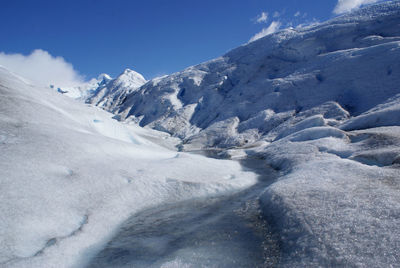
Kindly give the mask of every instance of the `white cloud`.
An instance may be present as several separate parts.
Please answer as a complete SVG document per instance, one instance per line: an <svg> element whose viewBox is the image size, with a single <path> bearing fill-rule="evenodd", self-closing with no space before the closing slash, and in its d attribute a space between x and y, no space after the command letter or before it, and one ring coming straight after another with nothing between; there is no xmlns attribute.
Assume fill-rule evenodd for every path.
<svg viewBox="0 0 400 268"><path fill-rule="evenodd" d="M275 11L273 15L274 18L277 18L281 16L280 12L276 11Z"/></svg>
<svg viewBox="0 0 400 268"><path fill-rule="evenodd" d="M302 12L298 11L294 14L294 17L297 17L301 15L301 13Z"/></svg>
<svg viewBox="0 0 400 268"><path fill-rule="evenodd" d="M77 85L83 83L83 77L74 69L72 65L64 60L64 58L58 56L54 57L46 51L39 49L35 49L30 55L14 54L7 54L3 52L0 52L0 65L15 73L36 83L47 86L52 84L61 87L65 87Z"/></svg>
<svg viewBox="0 0 400 268"><path fill-rule="evenodd" d="M340 14L345 13L358 8L365 4L369 4L378 2L380 0L338 0L338 2L333 12L336 14Z"/></svg>
<svg viewBox="0 0 400 268"><path fill-rule="evenodd" d="M250 42L252 42L265 36L271 34L275 32L280 29L281 23L282 22L277 21L273 21L268 27L263 29L258 33L253 36L249 41Z"/></svg>
<svg viewBox="0 0 400 268"><path fill-rule="evenodd" d="M263 23L267 22L268 18L268 14L267 12L263 12L258 16L256 17L255 22L258 23Z"/></svg>

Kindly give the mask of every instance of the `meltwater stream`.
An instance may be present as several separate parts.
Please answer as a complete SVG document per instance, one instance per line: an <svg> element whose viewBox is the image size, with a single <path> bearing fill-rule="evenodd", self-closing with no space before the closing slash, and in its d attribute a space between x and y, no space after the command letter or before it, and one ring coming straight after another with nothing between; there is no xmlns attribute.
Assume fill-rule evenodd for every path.
<svg viewBox="0 0 400 268"><path fill-rule="evenodd" d="M261 160L247 160L242 163L244 167L260 174L259 183L252 187L243 191L217 197L192 200L155 207L136 214L124 223L120 230L101 252L94 257L89 265L90 268L113 267L274 267L279 260L279 246L266 221L261 214L258 201L258 196L274 179L276 175L274 170L265 166Z"/></svg>

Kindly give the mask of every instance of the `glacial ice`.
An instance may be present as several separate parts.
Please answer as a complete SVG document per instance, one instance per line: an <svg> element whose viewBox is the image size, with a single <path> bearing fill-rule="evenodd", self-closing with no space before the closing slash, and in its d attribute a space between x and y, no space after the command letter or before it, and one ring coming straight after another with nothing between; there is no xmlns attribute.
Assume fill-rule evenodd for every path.
<svg viewBox="0 0 400 268"><path fill-rule="evenodd" d="M114 114L74 102L49 89L35 87L0 68L0 149L1 204L0 223L0 264L7 267L80 267L86 265L105 265L108 261L123 265L124 257L131 263L144 266L168 267L206 265L209 257L226 256L217 242L216 248L196 246L195 241L207 242L192 218L197 216L192 202L208 202L228 195L228 203L221 202L222 210L204 208L206 224L222 223L214 220L235 202L230 194L248 190L260 183L260 177L276 173L275 180L265 185L252 199L262 213L279 246L269 257L276 256L280 267L396 267L400 261L400 97L400 1L390 1L370 6L326 22L306 27L286 29L237 48L217 59L188 68L181 72L147 81L138 74L130 71L97 87L86 100ZM184 152L204 150L212 156L257 161L259 167L265 167L257 174L245 169L238 162L204 157ZM121 250L136 252L144 245L150 250L135 258ZM184 228L168 236L158 230L159 223L168 231L177 226ZM140 238L131 242L124 239L125 231ZM149 261L148 252L166 253ZM142 219L155 221L149 224L150 231L140 224ZM244 250L234 255L241 261L246 260ZM178 203L188 212L182 215ZM119 250L120 255L112 255L113 250ZM176 145L182 152L171 149ZM226 243L229 250L233 243Z"/></svg>

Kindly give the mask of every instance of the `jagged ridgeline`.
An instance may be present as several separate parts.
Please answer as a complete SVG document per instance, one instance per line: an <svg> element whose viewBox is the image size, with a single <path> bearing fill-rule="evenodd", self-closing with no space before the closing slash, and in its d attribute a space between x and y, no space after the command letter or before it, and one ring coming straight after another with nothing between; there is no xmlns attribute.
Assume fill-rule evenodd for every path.
<svg viewBox="0 0 400 268"><path fill-rule="evenodd" d="M124 72L121 76L98 89L86 100L118 115L121 120L134 120L141 125L170 133L183 139L186 148L215 146L222 147L238 146L252 143L261 139L271 141L282 135L282 129L312 115L323 115L322 119L309 123L317 125L338 125L351 116L359 115L399 93L400 75L400 10L398 0L365 8L353 13L336 18L324 23L302 28L287 29L247 44L231 51L219 58L185 69L184 71L145 82L142 76L134 72Z"/></svg>
<svg viewBox="0 0 400 268"><path fill-rule="evenodd" d="M400 258L400 0L380 3L317 25L281 31L237 48L221 57L174 74L146 81L140 74L128 69L115 79L102 75L78 87L57 90L62 94L81 99L112 112L107 112L63 96L52 89L34 85L0 66L0 250L0 267L15 268L50 267L366 267L399 267ZM177 151L176 147L186 150L209 148L199 152L232 160L210 158L197 154Z"/></svg>

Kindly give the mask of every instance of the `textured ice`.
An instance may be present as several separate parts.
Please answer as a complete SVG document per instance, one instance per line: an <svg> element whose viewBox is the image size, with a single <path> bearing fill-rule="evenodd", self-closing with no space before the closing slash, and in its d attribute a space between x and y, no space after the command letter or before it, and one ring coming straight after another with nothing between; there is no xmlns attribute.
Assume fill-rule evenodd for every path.
<svg viewBox="0 0 400 268"><path fill-rule="evenodd" d="M257 130L256 137L265 135L290 117L317 107L330 107L322 114L325 118L342 119L363 113L384 102L398 93L400 62L400 53L399 2L395 1L372 6L327 22L304 28L286 29L237 48L217 59L188 68L184 71L150 81L139 88L129 87L104 97L100 106L119 115L122 120L131 120L139 122L141 126L147 126L164 131L184 139L190 148L200 146L199 139L209 138L204 147L212 145L218 146L243 145L247 142L255 141L253 128ZM215 127L222 129L231 129L234 118L238 118L237 128L242 135L230 130L221 136L215 134ZM340 118L335 118L328 113L334 113ZM315 112L316 117L322 112Z"/></svg>
<svg viewBox="0 0 400 268"><path fill-rule="evenodd" d="M92 265L104 264L103 260L121 264L120 255L134 263L147 267L151 263L158 267L205 265L208 257L219 255L212 246L191 248L192 237L204 238L203 226L192 224L174 233L174 223L153 229L168 218L162 217L136 230L138 237L145 236L144 240L127 241L124 230L116 227L130 218L153 212L192 198L205 198L252 186L256 182L254 173L244 172L236 162L217 160L170 150L160 147L178 145L181 150L195 151L202 148L215 157L259 159L262 167L271 166L281 175L260 194L261 209L278 238L280 267L396 267L400 261L400 87L400 1L391 1L367 7L356 12L308 27L287 29L244 45L214 60L188 68L183 71L146 82L136 73L128 71L96 89L87 101L114 113L121 122L117 122L106 112L74 103L53 91L36 88L1 70L0 165L1 184L0 263L7 267L72 267L85 265L89 257L96 256ZM136 245L151 245L138 259L129 254L113 255L114 246L120 242L125 250L141 251ZM179 216L179 209L161 210L162 215L174 214L175 222L183 222L198 214ZM149 252L169 253L154 260L149 257ZM195 226L201 231L179 236ZM168 240L160 230L179 240ZM212 218L216 217L214 209L205 214ZM174 242L184 248L165 246ZM160 130L169 134L161 134L148 128ZM209 241L220 236L212 234ZM142 128L128 122L138 122ZM240 252L234 255L243 260Z"/></svg>
<svg viewBox="0 0 400 268"><path fill-rule="evenodd" d="M281 238L281 267L396 267L400 261L400 191L400 128L400 97L400 1L390 1L370 6L326 22L304 27L286 29L237 48L219 58L149 82L124 97L113 110L122 120L135 121L141 125L164 131L182 139L181 150L193 150L200 148L220 148L218 156L233 157L244 154L261 159L281 172L282 176L261 195L264 213Z"/></svg>
<svg viewBox="0 0 400 268"><path fill-rule="evenodd" d="M256 182L256 174L244 171L238 162L219 160L169 150L152 142L148 138L168 143L168 135L158 134L131 124L122 124L113 119L113 115L94 107L88 107L49 89L28 85L1 67L0 72L0 131L0 189L0 266L8 267L82 267L111 237L119 225L131 215L148 207L194 198L214 196L251 186Z"/></svg>

